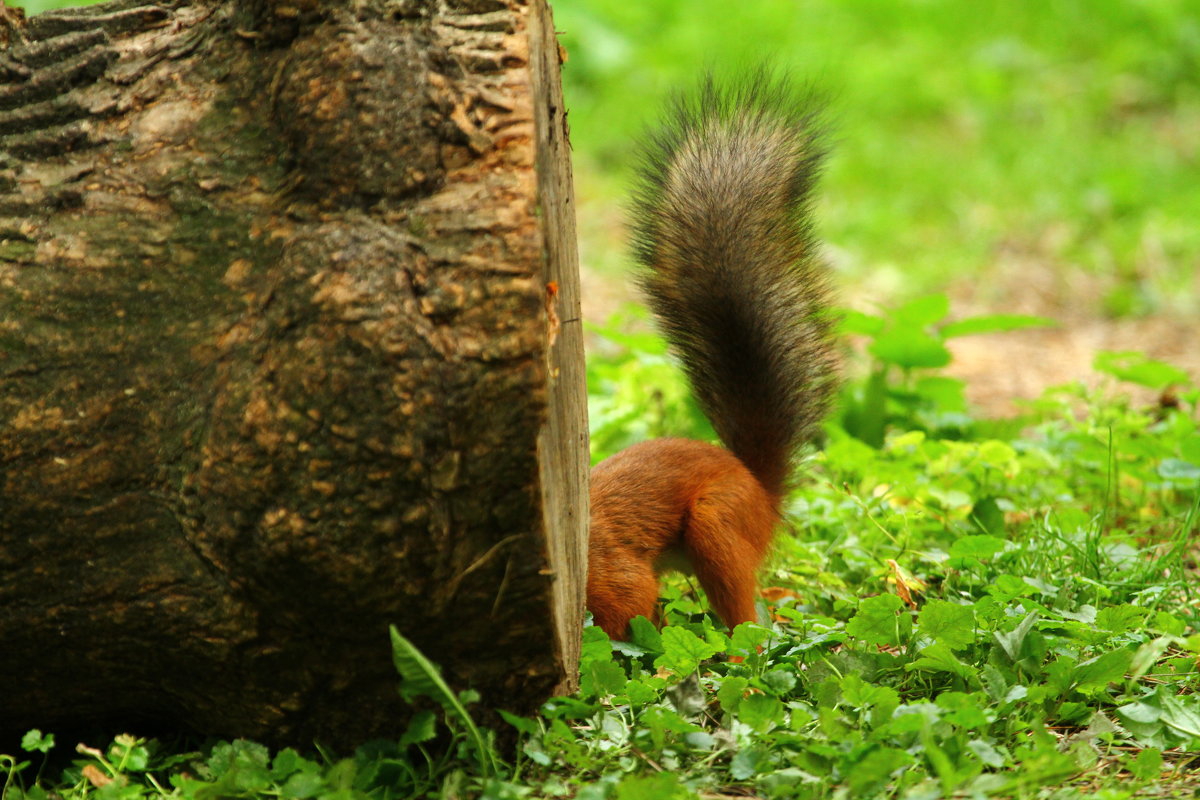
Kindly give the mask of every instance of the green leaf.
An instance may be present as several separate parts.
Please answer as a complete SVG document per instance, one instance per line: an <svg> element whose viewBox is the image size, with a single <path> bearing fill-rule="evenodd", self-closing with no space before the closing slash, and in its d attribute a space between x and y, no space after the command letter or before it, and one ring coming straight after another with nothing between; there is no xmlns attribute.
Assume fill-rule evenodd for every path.
<svg viewBox="0 0 1200 800"><path fill-rule="evenodd" d="M1121 352L1101 352L1096 355L1093 365L1096 370L1112 375L1120 380L1149 388L1160 392L1173 385L1189 386L1193 383L1185 371L1164 362L1152 359L1139 352L1123 351Z"/></svg>
<svg viewBox="0 0 1200 800"><path fill-rule="evenodd" d="M876 747L871 750L851 768L845 778L851 797L865 797L882 787L890 780L892 773L912 763L913 759L904 751L888 747Z"/></svg>
<svg viewBox="0 0 1200 800"><path fill-rule="evenodd" d="M1147 610L1130 604L1124 604L1116 606L1107 606L1096 611L1095 624L1098 629L1119 634L1141 628L1147 615Z"/></svg>
<svg viewBox="0 0 1200 800"><path fill-rule="evenodd" d="M859 674L851 673L842 678L840 686L844 700L852 706L859 709L872 708L883 708L886 712L885 716L889 716L899 704L899 695L893 687L866 682Z"/></svg>
<svg viewBox="0 0 1200 800"><path fill-rule="evenodd" d="M787 767L771 771L760 776L757 782L771 797L805 797L810 796L797 788L802 786L809 787L821 784L821 779L810 772L794 767Z"/></svg>
<svg viewBox="0 0 1200 800"><path fill-rule="evenodd" d="M321 774L314 772L298 772L290 776L281 788L280 793L282 797L297 800L307 800L321 794L326 789L325 780Z"/></svg>
<svg viewBox="0 0 1200 800"><path fill-rule="evenodd" d="M626 682L622 693L627 697L630 703L635 706L645 705L656 701L660 695L660 690L646 681L638 679L631 679ZM661 678L653 680L661 682Z"/></svg>
<svg viewBox="0 0 1200 800"><path fill-rule="evenodd" d="M22 749L28 752L40 752L44 754L49 752L55 745L55 738L53 734L43 734L39 729L32 729L25 734L21 740L21 745Z"/></svg>
<svg viewBox="0 0 1200 800"><path fill-rule="evenodd" d="M879 727L888 724L901 704L899 693L890 686L874 684L864 682L858 691L854 692L850 691L847 683L843 679L843 686L847 702L851 703L861 712L868 712L866 718L872 726Z"/></svg>
<svg viewBox="0 0 1200 800"><path fill-rule="evenodd" d="M1003 574L996 577L987 589L988 593L1003 603L1019 597L1026 597L1034 595L1037 591L1036 587L1032 586L1029 582L1022 578L1008 574Z"/></svg>
<svg viewBox="0 0 1200 800"><path fill-rule="evenodd" d="M657 668L670 670L680 675L686 675L695 671L701 662L719 652L717 648L679 625L669 625L661 633L664 652L654 663Z"/></svg>
<svg viewBox="0 0 1200 800"><path fill-rule="evenodd" d="M1184 635L1187 631L1187 623L1182 619L1166 611L1156 611L1153 617L1152 628L1160 632L1169 636L1179 637Z"/></svg>
<svg viewBox="0 0 1200 800"><path fill-rule="evenodd" d="M358 774L358 765L353 758L345 758L337 761L326 769L324 777L326 785L335 791L324 794L324 797L333 800L356 800L351 789Z"/></svg>
<svg viewBox="0 0 1200 800"><path fill-rule="evenodd" d="M745 724L758 733L764 733L777 726L785 724L783 703L777 698L766 694L756 693L743 698L738 707L738 717Z"/></svg>
<svg viewBox="0 0 1200 800"><path fill-rule="evenodd" d="M595 626L589 626L584 628L582 633L581 668L585 667L593 661L610 661L612 657L612 642L603 629Z"/></svg>
<svg viewBox="0 0 1200 800"><path fill-rule="evenodd" d="M916 381L913 390L925 405L942 415L958 414L965 424L965 415L968 410L968 405L965 398L965 384L962 380L943 375L923 375Z"/></svg>
<svg viewBox="0 0 1200 800"><path fill-rule="evenodd" d="M758 648L765 645L771 636L771 630L756 623L750 622L744 622L735 627L730 638L729 653L737 655L753 655L757 653Z"/></svg>
<svg viewBox="0 0 1200 800"><path fill-rule="evenodd" d="M899 329L891 328L872 343L868 349L876 357L885 362L905 369L924 368L937 368L945 366L951 362L951 354L940 340L918 329Z"/></svg>
<svg viewBox="0 0 1200 800"><path fill-rule="evenodd" d="M1183 436L1177 440L1178 447L1178 451L1181 457L1192 464L1200 463L1200 431L1196 431Z"/></svg>
<svg viewBox="0 0 1200 800"><path fill-rule="evenodd" d="M717 691L717 697L723 711L730 714L735 714L749 685L748 679L740 676L728 676L722 681L720 687Z"/></svg>
<svg viewBox="0 0 1200 800"><path fill-rule="evenodd" d="M950 691L944 692L937 698L936 705L947 712L944 718L948 721L963 728L970 730L984 728L994 720L987 712L985 706L980 702L987 699L986 695L974 692L970 693Z"/></svg>
<svg viewBox="0 0 1200 800"><path fill-rule="evenodd" d="M1160 719L1166 725L1182 735L1193 739L1200 738L1200 699L1195 695L1174 695L1167 692L1164 687L1160 687L1159 696L1163 712Z"/></svg>
<svg viewBox="0 0 1200 800"><path fill-rule="evenodd" d="M1133 775L1140 780L1145 781L1158 780L1163 770L1163 760L1161 751L1157 748L1147 748L1140 751L1135 758L1125 761L1126 766Z"/></svg>
<svg viewBox="0 0 1200 800"><path fill-rule="evenodd" d="M838 328L841 335L858 335L872 337L876 336L883 330L885 323L881 317L846 308L843 312Z"/></svg>
<svg viewBox="0 0 1200 800"><path fill-rule="evenodd" d="M280 781L299 771L307 769L315 770L318 765L305 759L293 748L285 748L277 753L271 761L270 773L273 780Z"/></svg>
<svg viewBox="0 0 1200 800"><path fill-rule="evenodd" d="M1160 748L1173 746L1177 741L1174 737L1170 736L1165 726L1159 721L1149 723L1139 722L1135 720L1127 720L1117 713L1125 730L1133 737L1134 741L1143 746L1160 747Z"/></svg>
<svg viewBox="0 0 1200 800"><path fill-rule="evenodd" d="M639 615L630 622L631 641L648 653L657 655L663 653L663 646L661 636L655 625L643 616Z"/></svg>
<svg viewBox="0 0 1200 800"><path fill-rule="evenodd" d="M517 715L502 709L497 709L498 713L505 722L527 736L537 735L540 731L539 725L535 720L525 717Z"/></svg>
<svg viewBox="0 0 1200 800"><path fill-rule="evenodd" d="M411 717L405 731L399 739L401 746L407 746L411 744L417 744L432 740L436 735L436 718L432 711L418 711Z"/></svg>
<svg viewBox="0 0 1200 800"><path fill-rule="evenodd" d="M624 669L611 659L607 661L591 661L580 673L580 694L585 699L603 698L620 693L624 689L627 679Z"/></svg>
<svg viewBox="0 0 1200 800"><path fill-rule="evenodd" d="M660 750L666 745L666 733L684 734L697 732L701 730L697 725L684 719L677 711L660 706L649 709L641 718L641 723L649 732L656 749ZM611 719L614 726L622 735L626 735L627 730L623 719L614 715Z"/></svg>
<svg viewBox="0 0 1200 800"><path fill-rule="evenodd" d="M1200 481L1200 465L1179 459L1167 458L1158 463L1157 474L1165 479L1184 484L1190 484Z"/></svg>
<svg viewBox="0 0 1200 800"><path fill-rule="evenodd" d="M1167 715L1162 706L1162 698L1163 692L1159 691L1147 696L1142 700L1117 707L1113 712L1122 725L1135 739L1140 745L1164 748L1178 744L1179 740L1172 728L1166 725L1164 719Z"/></svg>
<svg viewBox="0 0 1200 800"><path fill-rule="evenodd" d="M1003 535L1006 529L1004 513L1000 508L996 498L989 496L976 500L971 511L971 518L985 533L995 535Z"/></svg>
<svg viewBox="0 0 1200 800"><path fill-rule="evenodd" d="M495 772L494 753L458 698L442 678L437 668L407 639L401 635L395 626L389 626L394 664L401 678L400 693L408 702L421 695L437 701L449 715L454 717L463 725L474 748L485 778Z"/></svg>
<svg viewBox="0 0 1200 800"><path fill-rule="evenodd" d="M254 795L265 792L270 786L271 782L266 771L255 766L238 764L226 777L226 784L235 788L238 792L250 795Z"/></svg>
<svg viewBox="0 0 1200 800"><path fill-rule="evenodd" d="M214 777L221 777L239 766L267 767L270 755L266 747L258 743L240 739L229 742L221 742L214 746L206 763L207 767Z"/></svg>
<svg viewBox="0 0 1200 800"><path fill-rule="evenodd" d="M967 746L984 764L995 769L999 769L1004 767L1006 763L1004 756L990 743L981 739L972 739L967 742Z"/></svg>
<svg viewBox="0 0 1200 800"><path fill-rule="evenodd" d="M759 774L768 770L771 765L770 752L768 748L756 745L741 749L732 759L730 765L730 774L733 779L739 781L747 781Z"/></svg>
<svg viewBox="0 0 1200 800"><path fill-rule="evenodd" d="M146 770L149 760L149 752L140 739L128 734L123 734L115 737L108 754L110 760L119 771L133 771L138 772Z"/></svg>
<svg viewBox="0 0 1200 800"><path fill-rule="evenodd" d="M975 642L976 636L974 614L971 607L937 599L930 599L918 614L918 629L921 634L944 644L954 650L964 649Z"/></svg>
<svg viewBox="0 0 1200 800"><path fill-rule="evenodd" d="M889 316L898 324L911 327L925 327L938 322L945 318L949 311L949 300L946 294L929 294L909 300L893 310Z"/></svg>
<svg viewBox="0 0 1200 800"><path fill-rule="evenodd" d="M1024 654L1026 640L1037 619L1037 614L1031 611L1011 632L995 631L994 637L1010 660L1014 662L1020 661Z"/></svg>
<svg viewBox="0 0 1200 800"><path fill-rule="evenodd" d="M232 742L223 742L215 745L206 766L217 780L218 790L214 791L215 796L224 796L230 793L251 794L265 791L273 782L269 768L270 754L266 747L257 743L244 740L236 740Z"/></svg>
<svg viewBox="0 0 1200 800"><path fill-rule="evenodd" d="M948 646L939 642L924 648L920 652L922 657L916 659L905 666L906 670L919 670L939 672L947 672L977 684L977 669L959 660Z"/></svg>
<svg viewBox="0 0 1200 800"><path fill-rule="evenodd" d="M959 771L954 761L928 727L921 731L921 740L923 748L923 756L932 766L941 786L944 795L951 795L960 781Z"/></svg>
<svg viewBox="0 0 1200 800"><path fill-rule="evenodd" d="M1007 698L1010 686L1003 673L994 664L988 663L981 668L980 675L982 685L989 698L995 703L1002 703Z"/></svg>
<svg viewBox="0 0 1200 800"><path fill-rule="evenodd" d="M674 800L691 797L692 793L681 783L679 777L671 772L660 772L645 776L632 775L624 778L616 787L615 800Z"/></svg>
<svg viewBox="0 0 1200 800"><path fill-rule="evenodd" d="M1162 709L1148 702L1134 702L1119 707L1115 710L1125 721L1146 724L1159 722L1162 715Z"/></svg>
<svg viewBox="0 0 1200 800"><path fill-rule="evenodd" d="M907 641L911 632L912 621L908 613L900 611L904 605L900 598L895 595L885 594L866 598L861 601L857 612L846 624L847 633L873 645L898 645Z"/></svg>
<svg viewBox="0 0 1200 800"><path fill-rule="evenodd" d="M941 327L940 333L945 338L984 333L996 333L1031 328L1051 328L1060 326L1057 320L1045 317L1016 314L995 314L970 317Z"/></svg>
<svg viewBox="0 0 1200 800"><path fill-rule="evenodd" d="M1085 694L1105 689L1109 683L1122 682L1129 668L1134 654L1128 650L1117 650L1108 652L1079 664L1074 670L1073 677L1076 688Z"/></svg>
<svg viewBox="0 0 1200 800"><path fill-rule="evenodd" d="M1075 676L1078 660L1065 652L1044 667L1045 685L1056 695L1064 695L1073 690L1076 684Z"/></svg>
<svg viewBox="0 0 1200 800"><path fill-rule="evenodd" d="M539 765L545 767L553 763L552 757L547 753L541 740L535 737L530 737L523 745L522 750L530 759Z"/></svg>
<svg viewBox="0 0 1200 800"><path fill-rule="evenodd" d="M798 679L795 671L791 669L774 669L765 673L762 677L763 684L776 696L782 696L787 694L795 688Z"/></svg>
<svg viewBox="0 0 1200 800"><path fill-rule="evenodd" d="M935 704L926 702L906 704L898 709L886 729L889 733L903 735L917 733L926 730L941 719L942 712Z"/></svg>
<svg viewBox="0 0 1200 800"><path fill-rule="evenodd" d="M980 561L990 560L1007 548L1008 544L1006 540L990 535L969 535L958 538L950 548L950 557L958 559L976 559Z"/></svg>
<svg viewBox="0 0 1200 800"><path fill-rule="evenodd" d="M888 386L886 369L877 369L870 374L860 390L847 395L843 411L843 425L846 431L861 442L875 449L882 447L887 423L887 412Z"/></svg>

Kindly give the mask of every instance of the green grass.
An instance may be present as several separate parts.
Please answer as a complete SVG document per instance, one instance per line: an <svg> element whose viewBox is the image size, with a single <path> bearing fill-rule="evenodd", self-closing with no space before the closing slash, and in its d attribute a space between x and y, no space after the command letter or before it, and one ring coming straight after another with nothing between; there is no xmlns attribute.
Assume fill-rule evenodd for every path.
<svg viewBox="0 0 1200 800"><path fill-rule="evenodd" d="M807 463L808 481L788 501L789 530L780 535L764 579L763 623L720 629L693 583L677 575L663 586L664 629L636 620L630 642L614 643L594 626L583 630L582 689L576 696L551 699L533 719L503 715L520 736L516 751L500 752L469 717L475 693L455 694L409 642L392 637L404 697L431 699L398 741L376 744L343 758L232 741L181 754L128 735L105 748L80 747L74 767L36 780L37 762L53 742L36 731L26 738L26 754L0 757L0 775L7 773L4 800L60 798L470 797L687 798L718 795L801 798L1190 797L1199 789L1192 765L1200 753L1200 597L1195 578L1200 507L1200 391L1172 367L1131 355L1105 356L1097 366L1114 376L1156 389L1173 384L1179 407L1143 408L1069 388L1047 392L1019 427L975 419L963 411L960 391L937 371L908 364L912 352L932 353L946 336L1029 323L1008 317L944 324L945 299L933 298L900 309L876 327L924 318L922 347L871 348L870 377L846 387L842 414L828 425L826 447ZM601 405L624 384L682 386L656 338L618 334L608 354L589 364L592 400ZM680 392L629 399L632 414L683 434L706 437L708 428ZM861 401L882 409L886 423L875 447L862 440L850 410ZM623 444L599 428L597 457Z"/></svg>

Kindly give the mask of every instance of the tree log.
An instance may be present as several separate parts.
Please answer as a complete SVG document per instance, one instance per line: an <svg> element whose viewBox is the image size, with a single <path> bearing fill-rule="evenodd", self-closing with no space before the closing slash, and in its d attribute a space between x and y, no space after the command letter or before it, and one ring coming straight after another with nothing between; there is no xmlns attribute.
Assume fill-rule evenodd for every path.
<svg viewBox="0 0 1200 800"><path fill-rule="evenodd" d="M586 431L572 197L556 46L546 0L200 0L190 3L117 0L24 19L6 8L0 18L0 687L0 734L94 723L132 727L142 721L279 743L335 742L339 747L404 729L386 630L392 623L443 667L452 686L480 690L485 705L527 712L575 676L585 568Z"/></svg>

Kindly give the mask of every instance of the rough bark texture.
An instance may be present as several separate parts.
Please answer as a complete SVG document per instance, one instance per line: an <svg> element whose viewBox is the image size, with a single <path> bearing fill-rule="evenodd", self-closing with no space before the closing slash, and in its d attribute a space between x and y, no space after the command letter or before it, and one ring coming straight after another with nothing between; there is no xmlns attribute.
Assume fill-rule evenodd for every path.
<svg viewBox="0 0 1200 800"><path fill-rule="evenodd" d="M443 666L452 685L479 689L486 704L527 711L573 675L582 600L586 458L572 202L552 31L543 0L315 0L172 3L120 0L21 20L9 10L0 20L0 675L3 733L99 720L130 726L145 716L209 733L304 744L314 736L344 746L403 726L385 630L391 622Z"/></svg>

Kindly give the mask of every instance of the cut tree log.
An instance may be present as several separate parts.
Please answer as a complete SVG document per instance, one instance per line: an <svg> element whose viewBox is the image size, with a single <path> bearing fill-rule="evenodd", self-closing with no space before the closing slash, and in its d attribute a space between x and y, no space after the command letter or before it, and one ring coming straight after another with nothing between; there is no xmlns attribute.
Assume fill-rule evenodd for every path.
<svg viewBox="0 0 1200 800"><path fill-rule="evenodd" d="M575 679L585 574L587 445L573 204L557 48L546 0L200 0L188 2L119 1L28 18L0 5L0 687L0 734L94 724L134 728L142 722L279 743L333 742L339 747L402 731L407 712L398 699L386 630L392 623L443 668L451 687L481 691L485 707L527 712Z"/></svg>

